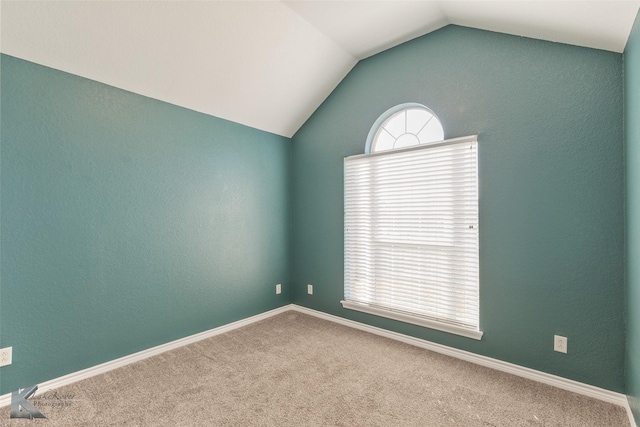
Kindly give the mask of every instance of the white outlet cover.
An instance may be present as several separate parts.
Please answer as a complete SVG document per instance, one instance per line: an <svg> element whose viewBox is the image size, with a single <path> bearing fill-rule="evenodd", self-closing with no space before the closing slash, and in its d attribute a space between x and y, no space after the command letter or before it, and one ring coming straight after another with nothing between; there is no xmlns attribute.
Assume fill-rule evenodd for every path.
<svg viewBox="0 0 640 427"><path fill-rule="evenodd" d="M564 353L566 354L568 349L567 346L567 338L562 336L554 335L554 351Z"/></svg>
<svg viewBox="0 0 640 427"><path fill-rule="evenodd" d="M276 294L281 294L281 284L276 284Z"/></svg>
<svg viewBox="0 0 640 427"><path fill-rule="evenodd" d="M12 347L8 347L6 348L0 349L0 367L3 366L11 365L12 363Z"/></svg>
<svg viewBox="0 0 640 427"><path fill-rule="evenodd" d="M307 286L307 291L309 295L313 295L313 285L309 284Z"/></svg>

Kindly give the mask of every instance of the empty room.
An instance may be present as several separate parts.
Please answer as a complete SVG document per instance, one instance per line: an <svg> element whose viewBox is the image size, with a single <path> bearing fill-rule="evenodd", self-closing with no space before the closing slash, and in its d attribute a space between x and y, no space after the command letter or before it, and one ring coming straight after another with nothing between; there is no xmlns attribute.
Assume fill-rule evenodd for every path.
<svg viewBox="0 0 640 427"><path fill-rule="evenodd" d="M14 426L638 426L640 412L640 1L361 1L357 0L239 1L0 1L0 425Z"/></svg>

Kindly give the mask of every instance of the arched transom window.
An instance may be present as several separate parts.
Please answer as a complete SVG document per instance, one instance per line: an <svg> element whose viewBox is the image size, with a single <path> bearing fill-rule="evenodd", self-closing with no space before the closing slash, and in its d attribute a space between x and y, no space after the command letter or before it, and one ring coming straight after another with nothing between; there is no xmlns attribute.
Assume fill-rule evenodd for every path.
<svg viewBox="0 0 640 427"><path fill-rule="evenodd" d="M414 103L407 103L392 108L380 116L372 128L367 143L367 152L372 153L440 141L444 140L444 132L440 120L430 109L422 105Z"/></svg>

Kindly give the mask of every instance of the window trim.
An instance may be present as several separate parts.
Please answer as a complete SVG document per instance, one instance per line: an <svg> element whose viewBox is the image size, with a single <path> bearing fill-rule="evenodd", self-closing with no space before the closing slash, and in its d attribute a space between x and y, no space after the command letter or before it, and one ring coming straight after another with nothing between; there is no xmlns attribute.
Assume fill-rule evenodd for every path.
<svg viewBox="0 0 640 427"><path fill-rule="evenodd" d="M346 309L353 310L386 318L420 326L469 338L477 340L481 340L484 331L478 330L477 331L448 324L444 322L431 320L425 318L403 313L399 311L395 311L388 309L380 308L362 303L353 302L351 301L341 300L342 307Z"/></svg>

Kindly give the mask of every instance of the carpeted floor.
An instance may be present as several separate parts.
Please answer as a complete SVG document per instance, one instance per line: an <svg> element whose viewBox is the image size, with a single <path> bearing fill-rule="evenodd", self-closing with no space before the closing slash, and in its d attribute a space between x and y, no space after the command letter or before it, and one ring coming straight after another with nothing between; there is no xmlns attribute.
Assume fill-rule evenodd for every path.
<svg viewBox="0 0 640 427"><path fill-rule="evenodd" d="M0 410L0 425L15 426L384 426L548 426L605 427L630 426L623 408L518 377L496 371L296 312L290 311L242 328L210 338L29 399L49 419L9 420L9 406Z"/></svg>

